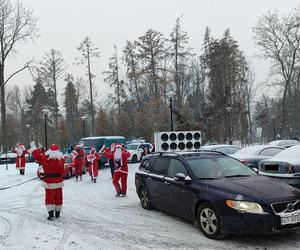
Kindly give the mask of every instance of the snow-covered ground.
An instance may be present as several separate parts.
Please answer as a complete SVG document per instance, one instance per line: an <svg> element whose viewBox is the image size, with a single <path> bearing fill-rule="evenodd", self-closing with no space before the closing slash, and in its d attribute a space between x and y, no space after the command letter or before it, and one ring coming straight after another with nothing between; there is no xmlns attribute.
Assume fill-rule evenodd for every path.
<svg viewBox="0 0 300 250"><path fill-rule="evenodd" d="M54 249L151 249L275 249L300 249L300 232L293 232L264 236L230 236L220 241L209 240L201 234L194 225L185 222L177 218L155 210L148 211L141 208L138 197L135 192L134 177L138 164L131 164L129 168L128 189L128 196L124 198L114 197L114 191L111 182L110 173L108 169L101 170L97 184L91 183L88 176L84 174L82 182L75 182L74 178L65 181L64 196L64 204L61 218L51 221L47 221L47 213L44 204L44 190L40 185L40 181L35 179L37 166L34 162L26 165L26 176L20 176L13 165L8 165L8 171L4 165L0 165L0 249L6 250L17 249L45 249L49 250Z"/></svg>

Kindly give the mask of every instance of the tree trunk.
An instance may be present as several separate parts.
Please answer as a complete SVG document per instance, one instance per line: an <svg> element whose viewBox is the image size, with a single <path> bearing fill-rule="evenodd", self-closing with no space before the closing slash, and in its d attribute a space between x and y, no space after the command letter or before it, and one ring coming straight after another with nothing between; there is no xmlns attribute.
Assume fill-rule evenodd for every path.
<svg viewBox="0 0 300 250"><path fill-rule="evenodd" d="M7 131L6 126L6 111L5 94L4 75L4 68L3 63L0 67L0 82L1 94L0 92L1 100L1 138L2 144L4 148L4 151L7 151L7 134L6 136Z"/></svg>
<svg viewBox="0 0 300 250"><path fill-rule="evenodd" d="M92 77L90 67L90 61L89 48L87 53L88 53L87 57L88 61L88 72L89 80L90 90L90 94L91 110L92 125L92 129L91 133L93 137L94 135L94 112L93 99L92 82Z"/></svg>

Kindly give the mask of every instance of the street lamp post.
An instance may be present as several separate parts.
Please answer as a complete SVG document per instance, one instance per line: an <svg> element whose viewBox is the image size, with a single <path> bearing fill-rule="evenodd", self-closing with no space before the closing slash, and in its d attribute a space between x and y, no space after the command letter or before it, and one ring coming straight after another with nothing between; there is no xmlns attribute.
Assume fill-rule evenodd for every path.
<svg viewBox="0 0 300 250"><path fill-rule="evenodd" d="M29 144L30 140L29 135L30 124L26 124L27 132L27 148L31 147L30 146L30 142Z"/></svg>
<svg viewBox="0 0 300 250"><path fill-rule="evenodd" d="M45 148L47 151L48 145L48 141L47 126L47 111L48 113L47 109L43 109L42 112L44 115L44 124L45 140Z"/></svg>
<svg viewBox="0 0 300 250"><path fill-rule="evenodd" d="M82 119L83 129L83 138L85 138L85 122L87 118L86 116L82 116L81 119Z"/></svg>
<svg viewBox="0 0 300 250"><path fill-rule="evenodd" d="M170 106L170 117L171 127L171 131L174 131L173 124L173 105L172 101L173 102L172 98L174 97L175 93L171 91L170 90L167 94L166 92L166 96L169 98Z"/></svg>
<svg viewBox="0 0 300 250"><path fill-rule="evenodd" d="M276 140L276 136L275 123L275 116L274 115L272 116L271 117L273 125L273 140Z"/></svg>

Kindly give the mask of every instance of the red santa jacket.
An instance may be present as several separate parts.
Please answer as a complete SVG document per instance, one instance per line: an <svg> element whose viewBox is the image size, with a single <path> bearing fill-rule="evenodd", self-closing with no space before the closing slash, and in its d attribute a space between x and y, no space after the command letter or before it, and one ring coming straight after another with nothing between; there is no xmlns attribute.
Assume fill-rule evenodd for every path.
<svg viewBox="0 0 300 250"><path fill-rule="evenodd" d="M62 153L59 152L58 151L54 158L48 151L44 153L39 149L34 149L32 153L31 152L32 155L40 165L42 165L44 171L43 186L44 188L49 189L55 189L63 187L64 162L64 158Z"/></svg>
<svg viewBox="0 0 300 250"><path fill-rule="evenodd" d="M87 161L88 165L93 165L94 167L98 169L98 161L100 160L100 156L96 151L94 154L88 153L86 156Z"/></svg>
<svg viewBox="0 0 300 250"><path fill-rule="evenodd" d="M79 150L76 149L72 151L72 159L74 163L74 164L78 164L79 166L79 164L84 165L85 161L84 158L85 154L83 149L79 149Z"/></svg>
<svg viewBox="0 0 300 250"><path fill-rule="evenodd" d="M115 171L119 171L123 173L128 173L128 158L130 157L131 153L125 150L122 150L122 152L121 156L120 161L116 161L114 153L111 153L110 150L106 150L106 148L103 153L103 155L107 158L112 158L114 159L115 167Z"/></svg>
<svg viewBox="0 0 300 250"><path fill-rule="evenodd" d="M12 151L12 152L17 153L16 162L16 168L23 169L25 169L26 159L26 154L28 154L28 151L25 149L19 148L15 149L15 147Z"/></svg>

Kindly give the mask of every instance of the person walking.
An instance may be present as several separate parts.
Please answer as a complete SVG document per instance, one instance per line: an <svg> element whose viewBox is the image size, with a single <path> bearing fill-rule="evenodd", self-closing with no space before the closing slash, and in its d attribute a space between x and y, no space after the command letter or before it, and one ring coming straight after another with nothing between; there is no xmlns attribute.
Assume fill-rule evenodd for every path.
<svg viewBox="0 0 300 250"><path fill-rule="evenodd" d="M85 163L85 159L84 158L85 156L83 148L78 144L77 144L75 148L71 153L74 166L75 170L75 180L78 181L78 175L80 179L80 181L82 181L82 177L83 167Z"/></svg>
<svg viewBox="0 0 300 250"><path fill-rule="evenodd" d="M55 218L59 218L63 203L63 190L64 182L63 184L64 162L64 156L59 150L59 146L55 144L52 144L47 152L43 152L42 148L36 148L34 142L32 142L31 147L29 151L35 159L42 167L44 171L44 175L42 185L45 189L45 203L48 213L48 220L54 220L54 211L55 213Z"/></svg>
<svg viewBox="0 0 300 250"><path fill-rule="evenodd" d="M96 182L98 175L98 162L100 159L100 155L97 153L95 148L93 147L91 147L90 151L87 155L86 157L88 165L88 170L91 177L91 181L95 183L97 183Z"/></svg>
<svg viewBox="0 0 300 250"><path fill-rule="evenodd" d="M17 154L16 161L16 169L18 169L21 175L23 175L25 174L26 158L26 154L28 154L28 150L26 150L24 145L19 143L18 143L15 148L13 148L12 152Z"/></svg>
<svg viewBox="0 0 300 250"><path fill-rule="evenodd" d="M116 193L116 197L125 197L127 192L127 186L128 166L128 159L130 156L130 152L128 152L124 146L123 148L121 144L117 144L114 153L112 153L107 150L104 151L104 156L108 158L113 156L114 162L114 166L115 166L113 178L113 183ZM121 180L121 184L120 186L120 182Z"/></svg>
<svg viewBox="0 0 300 250"><path fill-rule="evenodd" d="M145 146L143 149L143 153L142 151L140 160L142 161L145 156L151 154L148 147Z"/></svg>

